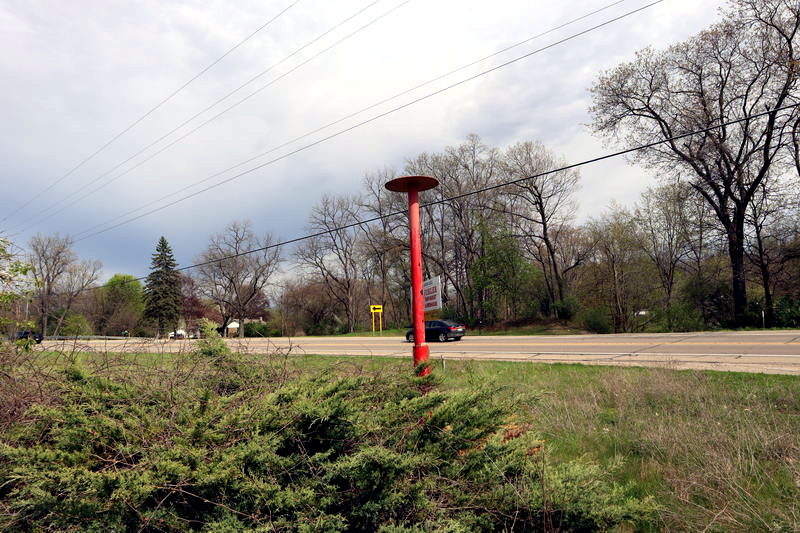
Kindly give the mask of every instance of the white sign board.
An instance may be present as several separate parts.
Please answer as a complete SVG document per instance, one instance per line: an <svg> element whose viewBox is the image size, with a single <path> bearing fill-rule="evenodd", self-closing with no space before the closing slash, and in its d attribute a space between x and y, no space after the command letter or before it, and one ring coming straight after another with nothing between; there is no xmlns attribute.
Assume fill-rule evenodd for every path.
<svg viewBox="0 0 800 533"><path fill-rule="evenodd" d="M441 279L439 275L435 277L424 281L422 290L424 311L426 312L442 308L442 296Z"/></svg>

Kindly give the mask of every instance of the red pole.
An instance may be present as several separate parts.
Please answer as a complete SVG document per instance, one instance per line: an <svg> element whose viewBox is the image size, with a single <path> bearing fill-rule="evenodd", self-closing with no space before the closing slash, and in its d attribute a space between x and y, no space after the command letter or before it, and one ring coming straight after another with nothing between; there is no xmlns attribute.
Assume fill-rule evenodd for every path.
<svg viewBox="0 0 800 533"><path fill-rule="evenodd" d="M412 293L412 306L414 337L413 358L415 367L427 362L429 357L429 347L425 341L424 308L422 289L422 273L420 217L419 212L418 190L414 189L408 191L410 246L410 262ZM425 367L418 375L423 376L430 374L430 367Z"/></svg>
<svg viewBox="0 0 800 533"><path fill-rule="evenodd" d="M404 176L388 181L385 186L388 190L396 192L404 192L408 194L409 216L409 238L412 293L412 309L414 342L413 351L413 359L415 368L422 364L427 363L429 356L429 348L425 341L424 310L424 302L422 292L423 281L422 276L421 235L419 205L419 192L436 187L439 183L436 179L426 176ZM430 367L426 366L419 373L420 377L430 374Z"/></svg>

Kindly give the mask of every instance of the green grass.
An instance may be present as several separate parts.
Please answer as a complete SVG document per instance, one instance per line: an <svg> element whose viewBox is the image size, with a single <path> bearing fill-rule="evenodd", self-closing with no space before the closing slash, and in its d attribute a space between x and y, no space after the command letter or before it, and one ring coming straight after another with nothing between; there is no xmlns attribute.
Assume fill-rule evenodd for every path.
<svg viewBox="0 0 800 533"><path fill-rule="evenodd" d="M387 337L396 336L404 336L408 330L408 328L389 328L391 329L386 329L381 333L377 331L373 333L372 331L358 331L350 333L335 335L331 335L337 337L360 337L383 336Z"/></svg>
<svg viewBox="0 0 800 533"><path fill-rule="evenodd" d="M442 376L444 388L461 389L481 384L499 385L507 396L516 400L517 424L529 424L546 440L551 457L560 461L585 455L608 466L616 465L618 479L631 482L637 495L655 495L665 507L662 516L664 530L676 531L689 530L728 531L750 529L800 531L800 377L792 376L642 368L475 361L447 361L444 369L438 360L433 371ZM333 367L343 372L372 371L409 372L409 362L383 358L337 358L309 356L298 359L298 366L309 373Z"/></svg>
<svg viewBox="0 0 800 533"><path fill-rule="evenodd" d="M500 329L486 328L469 330L469 334L481 336L492 335L508 335L523 336L546 335L570 335L585 334L585 331L571 326L564 326L557 324L541 324L539 325L533 325Z"/></svg>
<svg viewBox="0 0 800 533"><path fill-rule="evenodd" d="M441 387L451 390L473 389L480 385L496 386L507 401L513 402L515 415L508 423L531 428L546 444L546 456L555 461L586 457L615 470L616 480L630 482L635 496L654 495L662 506L661 529L668 531L738 531L749 530L800 531L800 377L793 376L644 368L478 361L434 361L433 373L441 378ZM375 357L290 356L285 362L296 376L326 372L348 376L368 372L410 373L409 360ZM182 356L178 354L130 354L122 357L123 365L167 366ZM104 356L117 365L121 359L105 354L79 354L76 360L79 365L97 365ZM41 354L61 366L69 360L50 354Z"/></svg>
<svg viewBox="0 0 800 533"><path fill-rule="evenodd" d="M467 328L467 335L476 336L515 335L523 336L544 335L561 335L582 334L586 332L577 328L555 324L538 324L526 326L503 328ZM380 336L378 332L366 331L357 331L357 332L335 335L337 337L359 337ZM404 336L409 328L390 328L383 331L382 336L390 337L393 336Z"/></svg>

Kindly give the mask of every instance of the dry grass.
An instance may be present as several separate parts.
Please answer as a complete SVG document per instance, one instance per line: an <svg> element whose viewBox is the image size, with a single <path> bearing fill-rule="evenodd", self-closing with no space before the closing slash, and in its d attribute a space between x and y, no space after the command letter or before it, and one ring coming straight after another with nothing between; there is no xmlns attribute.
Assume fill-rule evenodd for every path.
<svg viewBox="0 0 800 533"><path fill-rule="evenodd" d="M634 368L494 362L448 361L444 374L447 387L460 388L487 382L505 385L509 395L519 400L519 424L531 424L547 443L551 455L563 460L585 455L609 465L618 465L618 477L636 484L638 495L655 495L664 506L661 516L662 528L669 531L800 531L800 377L705 371L680 371L668 368ZM377 359L369 361L350 359L353 365L391 367L400 372L408 371L407 363ZM331 363L329 358L308 358L302 364L311 370Z"/></svg>
<svg viewBox="0 0 800 533"><path fill-rule="evenodd" d="M622 462L621 475L638 484L642 494L655 494L666 505L662 517L665 530L743 531L747 529L800 531L800 377L650 369L531 365L509 368L496 364L472 365L470 372L509 384L511 390L541 389L543 400L529 407L529 419L549 442L558 456L565 457L587 454L604 462Z"/></svg>

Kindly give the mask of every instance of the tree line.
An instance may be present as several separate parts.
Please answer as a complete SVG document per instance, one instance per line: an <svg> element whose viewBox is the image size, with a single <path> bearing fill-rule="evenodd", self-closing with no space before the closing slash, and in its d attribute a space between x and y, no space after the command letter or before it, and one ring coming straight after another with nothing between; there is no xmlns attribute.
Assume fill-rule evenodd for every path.
<svg viewBox="0 0 800 533"><path fill-rule="evenodd" d="M369 304L383 304L387 323L401 327L411 320L407 249L407 224L404 197L386 190L383 183L401 174L424 174L438 178L440 186L422 195L423 253L426 277L442 276L444 315L479 327L565 321L595 332L664 331L727 327L800 325L800 116L797 85L800 62L796 48L800 6L792 0L730 0L718 22L692 38L661 50L641 49L632 60L599 74L590 91L592 128L597 136L618 147L647 146L633 153L631 162L656 175L657 181L633 206L612 205L579 220L577 198L582 180L578 169L555 171L567 161L539 141L522 141L503 147L493 147L474 135L442 151L411 156L401 170L382 169L366 175L358 194L322 196L310 212L306 229L315 236L289 250L278 247L272 234L259 235L248 222L233 222L210 240L196 259L201 267L172 276L168 319L160 319L147 302L167 301L126 276L115 276L99 290L86 291L96 284L101 265L76 258L67 237L37 236L30 241L28 263L34 312L43 331L160 332L207 316L224 326L235 320L241 323L238 333L264 334L337 333L366 328L370 323Z"/></svg>
<svg viewBox="0 0 800 533"><path fill-rule="evenodd" d="M58 235L37 235L30 239L27 254L17 257L10 253L7 240L0 249L0 271L3 275L3 320L0 325L9 331L34 328L49 336L97 335L124 336L162 336L185 328L198 331L198 319L205 318L217 322L222 330L235 319L242 324L256 316L261 323L270 313L265 290L267 283L274 275L280 262L279 248L270 249L271 236L257 237L250 223L233 222L221 233L210 237L208 246L197 258L199 265L191 275L181 272L166 238L160 237L151 260L151 270L144 282L130 274L114 274L104 285L96 285L103 267L99 261L80 260L72 248L72 238ZM240 254L259 246L267 246L262 254ZM244 336L244 327L239 327L237 333Z"/></svg>

